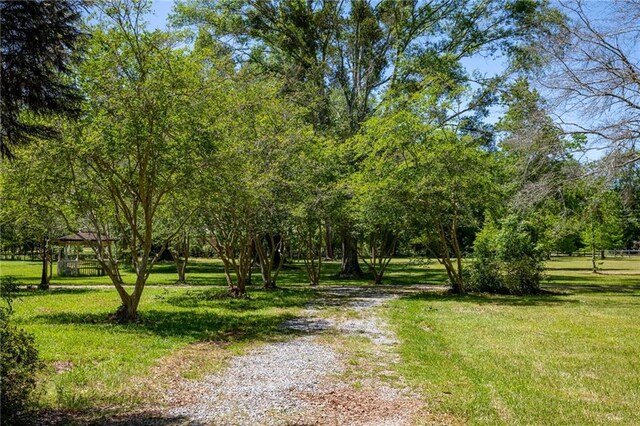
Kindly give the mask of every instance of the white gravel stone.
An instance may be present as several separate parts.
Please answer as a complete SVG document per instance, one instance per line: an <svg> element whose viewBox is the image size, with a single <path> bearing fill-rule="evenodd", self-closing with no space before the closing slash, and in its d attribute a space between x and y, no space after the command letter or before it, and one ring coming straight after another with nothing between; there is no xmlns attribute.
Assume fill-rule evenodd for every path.
<svg viewBox="0 0 640 426"><path fill-rule="evenodd" d="M327 346L318 343L316 335L331 329L347 334L366 336L378 347L396 344L394 336L377 316L374 309L395 296L377 292L365 293L362 289L350 287L339 287L326 292L326 298L310 304L305 310L306 316L283 322L282 327L309 334L286 342L268 343L242 356L233 358L223 371L193 383L193 390L199 394L196 403L172 409L169 414L189 418L196 424L227 425L287 425L293 419L304 418L303 414L314 408L296 395L318 392L327 381L327 377L344 371L345 367L337 354ZM332 319L325 319L317 317L325 306L338 306L359 312L359 318L339 322Z"/></svg>
<svg viewBox="0 0 640 426"><path fill-rule="evenodd" d="M287 423L287 418L310 408L305 402L295 397L298 392L312 392L317 389L324 376L342 371L342 367L335 353L327 347L314 342L312 336L304 336L291 341L267 344L242 356L234 358L226 369L219 374L207 377L197 388L202 395L199 402L191 406L178 408L171 411L172 415L189 417L193 420L212 424L237 425L278 425Z"/></svg>

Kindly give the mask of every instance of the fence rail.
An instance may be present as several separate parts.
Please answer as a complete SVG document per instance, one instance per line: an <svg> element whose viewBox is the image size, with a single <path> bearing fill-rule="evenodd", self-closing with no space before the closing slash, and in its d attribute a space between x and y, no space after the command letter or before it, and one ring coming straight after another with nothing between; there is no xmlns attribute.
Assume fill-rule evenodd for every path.
<svg viewBox="0 0 640 426"><path fill-rule="evenodd" d="M610 256L614 257L619 256L636 256L640 255L640 250L636 249L632 250L605 250L604 252L605 256ZM574 252L570 254L568 253L553 252L552 255L555 257L569 257L567 256L576 257L591 257L593 253L589 250L582 249ZM599 249L596 253L596 256L600 256L601 252Z"/></svg>
<svg viewBox="0 0 640 426"><path fill-rule="evenodd" d="M58 276L94 276L96 275L101 276L105 273L103 268L98 261L84 260L63 260L65 259L57 261Z"/></svg>

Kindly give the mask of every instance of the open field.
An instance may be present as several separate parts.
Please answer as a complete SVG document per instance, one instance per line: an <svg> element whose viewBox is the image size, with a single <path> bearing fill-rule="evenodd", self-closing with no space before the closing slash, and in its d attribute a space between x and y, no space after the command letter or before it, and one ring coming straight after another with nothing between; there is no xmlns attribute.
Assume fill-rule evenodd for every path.
<svg viewBox="0 0 640 426"><path fill-rule="evenodd" d="M403 258L393 259L385 277L385 285L445 284L446 275L442 266L436 260L418 261ZM591 270L591 262L589 257L558 257L547 263L547 285L585 285L586 280L590 282L595 278ZM617 285L637 281L640 273L640 256L633 257L611 257L604 260L598 260L598 266L601 270L594 285ZM225 281L221 262L216 259L192 259L189 264L187 277L188 285L224 285ZM36 285L40 282L41 262L1 260L0 265L0 276L14 276L19 283L26 285ZM148 281L148 286L163 285L172 285L176 283L177 277L174 264L166 262L155 265ZM101 285L110 286L111 282L107 276L58 277L55 266L51 285ZM306 278L303 265L294 263L280 274L279 281L287 285L306 285ZM339 263L334 261L323 263L322 284L364 284L367 280L336 280L334 276L339 269ZM133 271L125 269L121 271L124 282L133 283L136 277Z"/></svg>
<svg viewBox="0 0 640 426"><path fill-rule="evenodd" d="M398 370L420 389L429 410L448 422L470 424L581 424L640 424L640 328L637 323L640 312L640 259L611 259L604 262L607 274L594 274L589 271L588 260L560 258L547 263L550 280L545 287L554 294L526 297L481 295L451 296L436 292L422 293L393 302L388 315L400 335L402 363Z"/></svg>
<svg viewBox="0 0 640 426"><path fill-rule="evenodd" d="M446 279L445 271L435 260L429 261L411 261L407 259L394 259L391 264L386 275L385 283L396 285L435 284L444 284ZM221 286L226 284L222 263L217 259L196 259L190 260L187 272L187 281L189 286ZM41 262L17 261L0 261L0 276L14 276L21 285L36 285L40 282ZM72 286L112 286L109 276L95 276L59 277L54 269L51 285ZM152 286L164 286L175 285L177 278L176 269L174 263L164 262L155 265L146 284ZM287 285L307 285L307 277L302 263L293 263L285 267L278 278L278 282ZM339 262L335 261L323 262L322 284L350 284L359 285L366 284L368 280L339 280L335 278L340 266ZM132 270L122 269L121 273L125 282L131 284L135 283L135 274ZM259 272L256 272L256 279L259 279Z"/></svg>
<svg viewBox="0 0 640 426"><path fill-rule="evenodd" d="M527 297L476 295L462 297L446 295L434 287L428 292L415 287L410 294L379 308L398 334L401 363L394 367L418 391L435 421L458 424L640 424L637 407L640 400L640 328L636 322L640 311L640 258L605 259L602 274L592 274L588 258L557 258L547 263L549 280L544 285L549 294ZM168 287L176 281L172 264L158 265L149 282L162 285L146 289L141 304L142 323L115 326L106 319L120 302L107 277L54 278L51 292L21 291L14 303L17 323L33 334L47 367L41 378L40 406L50 409L77 410L113 408L125 411L163 390L155 387L174 376L195 377L222 368L230 358L266 342L292 338L296 332L282 329L279 324L300 314L306 303L318 296L307 284L302 270L284 269L278 283L282 288L269 293L251 285L249 299L233 300L221 297L224 292L222 270L216 261L197 261L187 275L193 287ZM419 264L400 258L392 263L385 282L393 287L443 283L445 275L437 263ZM15 275L22 284L38 284L39 263L3 261L1 275ZM339 265L328 262L322 287L337 285L368 286L368 280L336 280L331 277ZM81 285L105 285L105 288L85 288Z"/></svg>

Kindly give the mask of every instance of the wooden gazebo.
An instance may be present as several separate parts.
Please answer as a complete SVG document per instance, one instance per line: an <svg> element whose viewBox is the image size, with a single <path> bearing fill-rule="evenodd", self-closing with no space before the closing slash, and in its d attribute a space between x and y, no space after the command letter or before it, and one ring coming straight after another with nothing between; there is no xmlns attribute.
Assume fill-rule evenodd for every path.
<svg viewBox="0 0 640 426"><path fill-rule="evenodd" d="M85 259L79 252L78 247L91 247L99 244L105 246L116 240L105 235L89 232L82 231L77 233L64 236L57 239L57 243L64 247L59 253L57 264L58 276L88 276L95 275L99 276L104 275L104 270L101 264L95 259ZM71 249L76 248L76 250Z"/></svg>

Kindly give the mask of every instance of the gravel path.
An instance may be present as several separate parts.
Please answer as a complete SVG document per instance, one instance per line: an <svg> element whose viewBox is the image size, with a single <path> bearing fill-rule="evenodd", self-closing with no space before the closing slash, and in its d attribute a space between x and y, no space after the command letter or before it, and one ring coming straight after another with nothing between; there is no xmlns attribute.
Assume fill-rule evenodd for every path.
<svg viewBox="0 0 640 426"><path fill-rule="evenodd" d="M293 415L299 415L313 407L291 395L301 392L312 392L317 389L321 381L328 373L340 371L339 361L335 353L326 347L315 342L312 336L305 336L288 342L268 344L243 356L232 359L230 365L221 374L210 376L198 383L195 390L202 396L196 404L173 410L172 415L187 417L200 422L218 424L244 424L248 425L265 424L282 424Z"/></svg>
<svg viewBox="0 0 640 426"><path fill-rule="evenodd" d="M299 332L304 335L285 342L267 343L244 355L233 358L228 366L220 372L188 385L196 396L188 405L172 408L167 414L189 420L185 424L238 425L310 425L314 424L385 425L400 425L411 424L411 419L418 409L417 399L409 392L390 387L374 379L355 387L345 379L346 361L345 356L323 340L321 336L333 336L338 339L350 336L362 336L370 339L372 354L377 357L384 356L386 362L394 362L396 356L393 349L397 339L377 313L377 308L396 295L353 287L340 287L325 291L322 298L308 305L304 316L285 322L282 326Z"/></svg>

